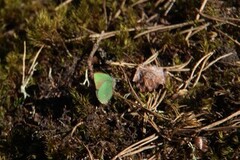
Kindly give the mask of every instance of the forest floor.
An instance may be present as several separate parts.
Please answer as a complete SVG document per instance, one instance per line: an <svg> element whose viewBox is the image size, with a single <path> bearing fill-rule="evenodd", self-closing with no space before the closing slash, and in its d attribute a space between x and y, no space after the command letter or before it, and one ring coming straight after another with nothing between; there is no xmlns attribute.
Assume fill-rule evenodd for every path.
<svg viewBox="0 0 240 160"><path fill-rule="evenodd" d="M240 42L240 3L236 0L208 0L196 1L174 0L170 1L166 0L151 1L147 0L123 0L119 1L109 0L65 0L40 1L0 0L0 7L0 137L0 159L70 159L127 159L234 159L239 159L240 151L240 77Z"/></svg>

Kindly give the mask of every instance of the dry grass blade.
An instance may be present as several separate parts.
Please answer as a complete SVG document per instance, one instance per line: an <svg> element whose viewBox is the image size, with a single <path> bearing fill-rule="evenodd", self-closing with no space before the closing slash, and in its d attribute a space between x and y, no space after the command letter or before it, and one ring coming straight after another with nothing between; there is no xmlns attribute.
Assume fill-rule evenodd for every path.
<svg viewBox="0 0 240 160"><path fill-rule="evenodd" d="M203 13L199 12L200 15L205 18L216 21L224 23L229 24L231 25L239 28L239 25L236 24L229 21L229 19L226 19L222 17L214 17Z"/></svg>
<svg viewBox="0 0 240 160"><path fill-rule="evenodd" d="M155 144L149 144L151 143L159 137L154 134L150 136L138 142L137 142L130 146L125 149L116 155L112 160L116 160L118 158L120 159L125 157L128 156L133 155L152 148L157 147L157 145Z"/></svg>
<svg viewBox="0 0 240 160"><path fill-rule="evenodd" d="M222 59L232 55L233 53L234 55L234 52L230 52L230 53L223 55L214 60L207 65L203 70L204 72L206 70L218 61Z"/></svg>
<svg viewBox="0 0 240 160"><path fill-rule="evenodd" d="M160 5L162 2L163 4L165 0L157 0L154 5L154 7L156 7Z"/></svg>
<svg viewBox="0 0 240 160"><path fill-rule="evenodd" d="M135 98L138 102L139 103L140 103L142 107L144 104L138 96L134 89L133 89L132 85L129 80L123 68L121 66L121 69L124 75L124 77L128 84L130 88L131 92Z"/></svg>
<svg viewBox="0 0 240 160"><path fill-rule="evenodd" d="M124 62L115 62L107 61L107 64L115 66L126 67L130 68L134 68L138 65L137 64Z"/></svg>
<svg viewBox="0 0 240 160"><path fill-rule="evenodd" d="M211 52L209 53L200 59L193 68L193 69L189 78L186 82L184 89L186 89L189 85L192 79L195 77L194 74L197 68L202 62L203 61L206 59L207 59L211 56L212 56L214 52Z"/></svg>
<svg viewBox="0 0 240 160"><path fill-rule="evenodd" d="M206 64L208 60L213 54L215 52L210 52L210 53L201 58L196 64L193 69L189 79L185 82L185 86L184 89L186 89L189 85L192 79L194 79L197 75L197 77L193 85L193 88L197 84L201 76L202 72L206 70L214 64L220 60L227 57L232 55L233 54L235 53L233 52L231 52L227 54L221 56L217 58L211 62L206 66ZM200 64L202 62L203 60L203 62L200 69L198 73L194 74L197 68Z"/></svg>
<svg viewBox="0 0 240 160"><path fill-rule="evenodd" d="M72 137L77 128L78 127L82 125L83 124L82 120L81 122L77 123L73 128L70 135L72 136L70 137Z"/></svg>
<svg viewBox="0 0 240 160"><path fill-rule="evenodd" d="M163 93L161 91L163 90L160 90L157 95L155 99L154 97L154 101L152 102L154 102L151 106L151 108L155 111L157 111L157 108L163 100L167 92L165 89ZM160 96L161 94L161 98Z"/></svg>
<svg viewBox="0 0 240 160"><path fill-rule="evenodd" d="M114 66L119 66L123 67L134 68L138 66L138 64L123 62L113 62L109 61L106 63ZM157 57L158 56L158 52L154 54L146 60L146 61L141 64L141 65L145 65L149 64L154 61Z"/></svg>
<svg viewBox="0 0 240 160"><path fill-rule="evenodd" d="M55 8L55 11L57 11L61 8L72 2L72 0L66 0L66 1L62 3Z"/></svg>
<svg viewBox="0 0 240 160"><path fill-rule="evenodd" d="M23 60L23 64L22 73L23 71L22 75L23 73L22 78L22 83L20 88L21 90L21 94L22 92L24 96L24 100L27 96L29 96L26 91L26 88L29 83L29 82L32 77L36 67L38 63L36 62L38 57L40 53L44 47L44 45L41 46L41 47L36 54L30 67L28 71L28 75L26 78L26 74L25 70L26 66L25 62L26 58L26 43L24 40L24 47Z"/></svg>
<svg viewBox="0 0 240 160"><path fill-rule="evenodd" d="M204 68L208 60L211 56L213 54L211 54L205 58L198 73L197 72L197 77L193 85L193 87L195 87L199 80L201 76L203 71L204 71Z"/></svg>
<svg viewBox="0 0 240 160"><path fill-rule="evenodd" d="M184 71L188 71L191 69L185 68L188 64L189 64L192 59L189 59L188 61L182 64L173 66L166 67L162 67L168 71L173 72L177 71L175 72Z"/></svg>
<svg viewBox="0 0 240 160"><path fill-rule="evenodd" d="M107 32L101 33L96 33L90 30L83 27L80 27L85 30L89 33L90 33L89 38L93 40L97 39L98 38L101 36L102 39L107 39L113 37L117 34L121 33L121 31L120 30ZM81 36L80 37L72 38L65 40L65 42L69 43L75 41L80 41L85 37ZM124 31L129 32L135 31L138 29L134 28L129 28L131 29L127 29Z"/></svg>
<svg viewBox="0 0 240 160"><path fill-rule="evenodd" d="M154 61L157 57L158 56L158 52L155 53L151 56L144 62L143 61L142 65L147 65Z"/></svg>
<svg viewBox="0 0 240 160"><path fill-rule="evenodd" d="M120 15L123 8L125 4L126 0L123 0L121 4L120 9L118 9L118 10L114 16L114 20L115 19Z"/></svg>
<svg viewBox="0 0 240 160"><path fill-rule="evenodd" d="M76 138L77 141L84 146L88 153L90 160L95 160L95 159L91 151L90 150L80 139ZM87 157L86 156L86 158L87 158Z"/></svg>
<svg viewBox="0 0 240 160"><path fill-rule="evenodd" d="M225 36L231 40L240 47L240 43L236 40L234 39L230 36L220 30L215 28L216 31Z"/></svg>
<svg viewBox="0 0 240 160"><path fill-rule="evenodd" d="M90 159L91 160L95 160L95 159L92 153L86 145L82 143L86 149L89 155Z"/></svg>
<svg viewBox="0 0 240 160"><path fill-rule="evenodd" d="M121 33L122 32L118 30L116 31L106 32L103 34L102 35L102 40L103 39L107 39L113 37L117 34ZM101 35L101 34L97 33L93 34L92 33L89 37L92 39L95 39L100 37ZM136 31L136 29L134 28L129 28L131 29L127 29L124 31L129 32Z"/></svg>
<svg viewBox="0 0 240 160"><path fill-rule="evenodd" d="M160 31L164 32L163 31L175 29L183 27L194 24L198 22L203 22L203 20L197 20L199 21L194 21L186 22L178 24L172 25L167 26L159 25L153 27L149 27L147 30L140 33L135 36L134 38L137 38L152 32Z"/></svg>
<svg viewBox="0 0 240 160"><path fill-rule="evenodd" d="M204 0L200 8L199 12L201 13L204 9L206 5L208 0ZM201 17L199 16L201 15L197 14L196 19L197 20Z"/></svg>
<svg viewBox="0 0 240 160"><path fill-rule="evenodd" d="M204 9L208 0L204 0L200 8L199 12L201 13ZM185 39L188 43L188 40L192 34L192 30L190 30ZM200 16L200 14L198 13L195 19L195 20L199 20ZM193 28L192 26L191 28Z"/></svg>
<svg viewBox="0 0 240 160"><path fill-rule="evenodd" d="M22 74L23 74L22 77L22 85L24 83L25 79L25 71L26 63L25 65L26 55L26 41L24 41L24 50L23 57L23 61Z"/></svg>
<svg viewBox="0 0 240 160"><path fill-rule="evenodd" d="M99 43L101 42L103 34L104 34L104 32L103 30L100 36L97 40L97 41L94 45L90 54L87 62L88 64L88 68L90 73L90 77L93 78L93 72L94 72L93 68L93 64L91 63L93 63L93 59L94 55L99 47Z"/></svg>
<svg viewBox="0 0 240 160"><path fill-rule="evenodd" d="M163 67L162 68L168 71L173 72L189 71L191 69L187 68L184 68L190 63L191 59L188 60L188 61L182 64L173 66ZM138 64L133 63L121 62L117 62L107 61L107 64L115 66L126 67L130 68L134 68L138 66ZM158 53L155 53L144 62L143 63L142 65L146 65L149 64L155 60L156 60L156 59L158 55Z"/></svg>
<svg viewBox="0 0 240 160"><path fill-rule="evenodd" d="M137 34L134 38L137 38L146 34L157 31L163 31L175 29L183 27L197 23L202 22L205 20L201 19L197 21L192 21L178 24L166 26L160 25L155 26L151 27L148 27L147 30L141 33ZM106 32L102 34L96 33L92 33L90 36L89 34L89 38L94 39L99 38L101 36L102 39L107 39L113 37L117 34L121 33L121 31L117 30L118 31L114 31ZM78 37L65 40L65 42L69 42L67 43L74 41L78 41L83 39L82 35L81 37ZM143 29L144 28L130 28L125 30L127 32L131 32ZM87 30L86 28L85 30Z"/></svg>
<svg viewBox="0 0 240 160"><path fill-rule="evenodd" d="M34 71L35 65L38 63L36 61L40 53L44 46L43 44L36 54L33 61L31 66L28 72L29 75L32 71Z"/></svg>
<svg viewBox="0 0 240 160"><path fill-rule="evenodd" d="M158 112L157 108L160 104L164 98L167 92L165 89L162 94L162 89L160 89L159 92L153 92L148 98L148 100L146 104L146 108L153 112L159 113L159 110ZM154 120L154 116L150 115L146 113L144 113L144 123L148 122L149 123L154 127L157 132L159 132L159 128L155 123L153 120ZM143 133L146 133L146 129L144 125L143 129Z"/></svg>
<svg viewBox="0 0 240 160"><path fill-rule="evenodd" d="M205 131L215 127L216 126L217 126L235 117L240 115L240 110L238 110L238 111L223 119L215 122L206 126L201 128L197 130L197 132L204 131L205 129Z"/></svg>
<svg viewBox="0 0 240 160"><path fill-rule="evenodd" d="M148 1L149 0L140 0L136 2L131 5L131 7L133 7L142 3L144 3Z"/></svg>
<svg viewBox="0 0 240 160"><path fill-rule="evenodd" d="M167 7L167 8L164 14L164 16L168 16L167 15L171 9L174 4L176 0L170 0L169 2L168 0Z"/></svg>
<svg viewBox="0 0 240 160"><path fill-rule="evenodd" d="M197 27L192 27L189 29L185 30L179 33L183 34L187 32L190 33L191 31L191 35L188 36L188 39L199 32L203 30L207 29L207 28L210 24L211 23L208 23L201 25Z"/></svg>

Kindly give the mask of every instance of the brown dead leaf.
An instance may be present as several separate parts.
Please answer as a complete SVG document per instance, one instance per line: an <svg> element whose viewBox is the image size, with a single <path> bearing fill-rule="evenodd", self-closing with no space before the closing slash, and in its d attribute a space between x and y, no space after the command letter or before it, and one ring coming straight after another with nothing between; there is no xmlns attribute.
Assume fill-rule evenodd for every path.
<svg viewBox="0 0 240 160"><path fill-rule="evenodd" d="M144 65L140 65L137 69L134 76L133 81L133 82L137 83L137 87L139 88L141 92L147 92L147 91L151 92L156 89L160 87L160 86L164 86L166 81L166 74L162 67L160 67L153 65L149 66Z"/></svg>

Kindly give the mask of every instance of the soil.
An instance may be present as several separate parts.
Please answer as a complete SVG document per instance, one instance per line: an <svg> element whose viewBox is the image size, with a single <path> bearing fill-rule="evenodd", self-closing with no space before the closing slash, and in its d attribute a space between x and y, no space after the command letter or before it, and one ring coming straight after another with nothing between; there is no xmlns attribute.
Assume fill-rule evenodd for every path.
<svg viewBox="0 0 240 160"><path fill-rule="evenodd" d="M240 3L236 0L208 0L198 1L172 0L149 1L131 0L127 1L99 0L65 0L39 1L1 0L0 5L0 133L0 159L40 159L67 159L71 160L80 159L172 159L239 159L240 149L239 117L240 113L240 63L239 59L240 15ZM105 74L98 80L93 76L96 72Z"/></svg>

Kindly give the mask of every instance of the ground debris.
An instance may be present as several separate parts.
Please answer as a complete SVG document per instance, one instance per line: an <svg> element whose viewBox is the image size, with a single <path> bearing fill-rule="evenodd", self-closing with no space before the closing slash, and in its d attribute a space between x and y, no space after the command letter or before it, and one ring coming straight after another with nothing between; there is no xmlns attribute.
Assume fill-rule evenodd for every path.
<svg viewBox="0 0 240 160"><path fill-rule="evenodd" d="M155 65L140 65L137 69L134 76L133 81L133 82L137 83L137 87L139 88L141 92L147 92L147 91L151 92L156 89L160 87L161 86L162 88L165 84L166 80L166 74L162 67L159 67Z"/></svg>

